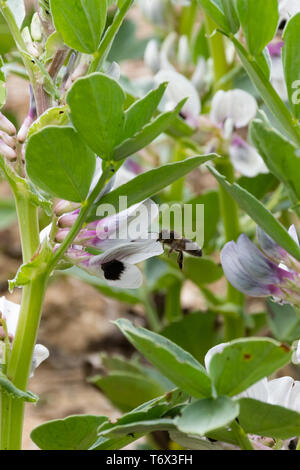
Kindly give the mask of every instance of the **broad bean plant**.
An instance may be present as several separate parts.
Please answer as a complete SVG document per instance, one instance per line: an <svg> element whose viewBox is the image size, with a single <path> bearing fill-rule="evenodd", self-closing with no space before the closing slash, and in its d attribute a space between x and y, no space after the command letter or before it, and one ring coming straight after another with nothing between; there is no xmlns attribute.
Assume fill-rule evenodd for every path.
<svg viewBox="0 0 300 470"><path fill-rule="evenodd" d="M50 356L47 347L36 343L45 293L50 277L59 272L67 276L75 276L111 298L142 309L144 314L135 325L127 319L118 319L115 325L138 352L130 359L117 355L100 354L104 372L89 379L120 411L121 417L113 423L107 416L79 415L46 422L32 431L31 439L42 450L120 450L142 438L146 449L280 450L300 449L300 383L296 380L300 358L300 247L298 242L300 186L300 3L295 0L38 0L29 5L20 0L0 0L1 23L4 31L0 69L0 168L14 198L24 261L9 284L9 290L22 289L21 305L14 304L8 296L0 298L0 450L21 450L24 408L37 402L39 397L27 389L36 368ZM14 74L27 79L30 98L28 116L17 129L6 114L7 83ZM192 285L202 302L201 310L183 306L182 296ZM126 75L128 61L143 71Z"/></svg>

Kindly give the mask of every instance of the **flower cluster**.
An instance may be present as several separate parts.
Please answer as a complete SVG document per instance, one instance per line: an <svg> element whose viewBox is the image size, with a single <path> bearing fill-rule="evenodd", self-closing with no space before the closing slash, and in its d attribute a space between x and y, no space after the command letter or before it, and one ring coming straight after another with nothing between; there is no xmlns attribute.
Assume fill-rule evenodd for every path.
<svg viewBox="0 0 300 470"><path fill-rule="evenodd" d="M136 265L137 264L152 257L161 255L164 251L161 243L157 241L158 234L149 233L149 228L158 216L158 208L152 200L146 200L120 211L120 212L88 223L82 228L65 254L65 259L91 274L106 280L110 286L125 288L139 288L143 281L142 273ZM68 235L79 214L79 210L69 203L61 201L56 208L56 213L61 214L66 209L76 209L59 216L57 232L55 236L56 250ZM132 178L134 174L122 167L112 182L103 191L100 196ZM94 178L97 182L102 170L98 167ZM49 233L51 227L47 227L45 232Z"/></svg>

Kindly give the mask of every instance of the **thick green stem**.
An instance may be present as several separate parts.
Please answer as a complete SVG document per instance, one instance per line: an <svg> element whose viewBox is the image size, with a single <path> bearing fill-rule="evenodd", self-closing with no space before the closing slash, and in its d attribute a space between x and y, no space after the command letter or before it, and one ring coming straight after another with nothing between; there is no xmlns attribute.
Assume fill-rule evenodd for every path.
<svg viewBox="0 0 300 470"><path fill-rule="evenodd" d="M9 363L7 374L12 381L19 389L26 390L30 372L32 357L37 335L47 280L47 276L43 276L36 279L23 289L20 317ZM9 409L9 435L7 441L7 450L21 450L24 413L24 402L21 400L10 398Z"/></svg>
<svg viewBox="0 0 300 470"><path fill-rule="evenodd" d="M18 388L26 391L29 376L34 346L35 346L36 338L47 279L47 277L43 276L36 279L23 288L22 298L19 321L7 369L7 375ZM28 262L32 257L36 251L39 245L38 209L34 206L26 195L19 193L15 188L15 196L23 254L23 261ZM22 433L24 410L24 403L20 400L8 397L2 394L1 435L1 449L12 450L17 450L21 448Z"/></svg>

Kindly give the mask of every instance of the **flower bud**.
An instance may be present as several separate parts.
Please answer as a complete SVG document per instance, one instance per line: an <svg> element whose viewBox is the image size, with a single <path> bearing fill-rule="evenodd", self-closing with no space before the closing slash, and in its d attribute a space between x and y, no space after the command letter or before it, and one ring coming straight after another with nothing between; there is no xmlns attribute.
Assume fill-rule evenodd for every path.
<svg viewBox="0 0 300 470"><path fill-rule="evenodd" d="M34 41L38 41L38 42L42 40L42 29L41 24L38 13L37 12L33 15L32 19L30 33L31 31L31 36Z"/></svg>
<svg viewBox="0 0 300 470"><path fill-rule="evenodd" d="M15 135L16 133L16 129L14 125L1 113L0 114L0 130L4 131L5 132L9 135Z"/></svg>
<svg viewBox="0 0 300 470"><path fill-rule="evenodd" d="M80 209L80 204L64 200L62 200L58 202L54 209L54 212L57 217L58 215L58 217L70 212Z"/></svg>
<svg viewBox="0 0 300 470"><path fill-rule="evenodd" d="M35 46L32 40L29 29L30 28L26 27L22 30L22 37L26 45L28 53L31 55L35 57L39 57L39 52L37 48Z"/></svg>
<svg viewBox="0 0 300 470"><path fill-rule="evenodd" d="M186 35L180 37L178 44L178 52L177 54L178 64L180 68L185 69L188 67L191 62L190 48L189 45L188 39Z"/></svg>
<svg viewBox="0 0 300 470"><path fill-rule="evenodd" d="M72 212L74 213L69 213L60 217L60 218L57 225L61 228L69 228L73 226L76 221L78 216L78 212Z"/></svg>
<svg viewBox="0 0 300 470"><path fill-rule="evenodd" d="M0 154L10 160L15 160L17 157L16 151L2 141L0 139Z"/></svg>
<svg viewBox="0 0 300 470"><path fill-rule="evenodd" d="M144 61L146 65L150 68L153 73L157 73L160 69L160 56L159 45L156 39L151 39L147 44L144 55Z"/></svg>
<svg viewBox="0 0 300 470"><path fill-rule="evenodd" d="M6 133L2 131L0 131L0 137L3 142L7 145L13 149L17 148L16 147L16 145L15 138L14 138L10 136Z"/></svg>

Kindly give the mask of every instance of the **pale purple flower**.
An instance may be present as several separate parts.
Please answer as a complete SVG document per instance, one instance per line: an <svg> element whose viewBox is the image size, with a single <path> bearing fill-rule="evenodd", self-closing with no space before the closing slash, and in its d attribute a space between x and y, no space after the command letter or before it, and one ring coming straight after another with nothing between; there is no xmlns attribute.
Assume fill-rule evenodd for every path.
<svg viewBox="0 0 300 470"><path fill-rule="evenodd" d="M258 239L265 254L254 245L245 234L241 235L236 242L232 241L226 244L221 253L221 262L225 275L230 283L237 289L247 295L255 297L263 297L272 296L277 300L294 303L299 301L300 297L300 279L298 262L279 246L266 234L260 229L258 229ZM292 227L289 232L292 233L294 229Z"/></svg>

